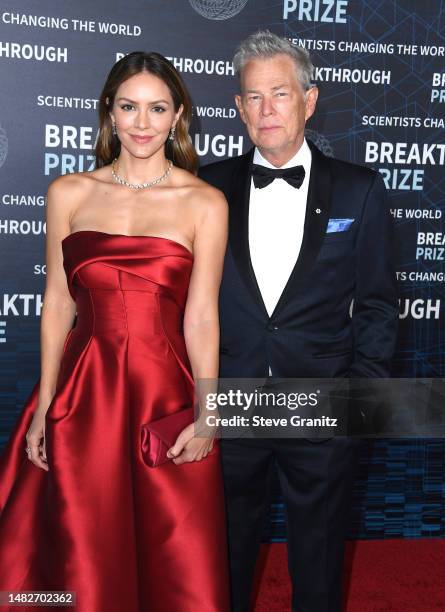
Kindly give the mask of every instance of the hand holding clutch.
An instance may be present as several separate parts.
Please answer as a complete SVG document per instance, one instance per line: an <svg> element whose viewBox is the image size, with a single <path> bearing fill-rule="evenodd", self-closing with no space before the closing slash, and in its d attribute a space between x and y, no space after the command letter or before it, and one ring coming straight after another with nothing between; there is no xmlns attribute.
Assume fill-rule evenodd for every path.
<svg viewBox="0 0 445 612"><path fill-rule="evenodd" d="M179 434L190 424L194 422L194 408L190 407L142 425L141 432L141 449L144 462L150 467L156 467L166 462L171 460L167 455L168 450L174 445Z"/></svg>

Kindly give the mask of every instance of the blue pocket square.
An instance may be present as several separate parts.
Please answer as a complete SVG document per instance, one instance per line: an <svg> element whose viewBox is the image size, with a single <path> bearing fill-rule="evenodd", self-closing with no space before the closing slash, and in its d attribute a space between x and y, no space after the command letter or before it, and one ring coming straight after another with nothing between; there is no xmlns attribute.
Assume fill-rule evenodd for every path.
<svg viewBox="0 0 445 612"><path fill-rule="evenodd" d="M356 219L346 218L341 218L337 219L333 218L334 219L329 219L327 228L326 233L343 232L348 230L354 221Z"/></svg>

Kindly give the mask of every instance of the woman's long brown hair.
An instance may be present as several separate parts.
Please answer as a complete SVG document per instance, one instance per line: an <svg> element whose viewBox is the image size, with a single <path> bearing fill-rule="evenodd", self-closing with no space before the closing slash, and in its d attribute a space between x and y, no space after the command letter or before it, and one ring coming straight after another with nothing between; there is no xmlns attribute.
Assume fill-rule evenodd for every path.
<svg viewBox="0 0 445 612"><path fill-rule="evenodd" d="M198 163L197 153L190 140L188 132L192 113L192 103L187 90L179 74L171 62L159 53L132 52L119 60L112 68L108 76L99 100L99 132L95 150L96 160L96 169L111 163L120 153L121 145L117 136L113 134L110 114L116 93L120 85L129 78L145 71L158 77L166 84L170 91L176 113L182 103L183 111L177 122L174 141L167 139L165 146L165 153L167 158L172 160L175 165L196 174Z"/></svg>

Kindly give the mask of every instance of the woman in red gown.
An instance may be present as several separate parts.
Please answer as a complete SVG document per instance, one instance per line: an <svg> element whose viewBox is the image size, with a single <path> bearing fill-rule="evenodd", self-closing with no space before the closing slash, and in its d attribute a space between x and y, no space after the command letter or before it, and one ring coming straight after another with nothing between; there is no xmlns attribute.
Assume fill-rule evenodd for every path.
<svg viewBox="0 0 445 612"><path fill-rule="evenodd" d="M141 425L192 405L198 379L217 378L219 333L217 301L227 237L227 204L221 193L194 176L198 159L187 135L192 105L179 75L166 59L155 53L134 52L118 61L110 72L100 99L96 171L60 176L48 189L46 250L47 276L41 324L41 373L0 460L0 591L75 591L78 612L226 612L229 608L224 505L218 444L212 431L197 437L193 424L184 429L171 450L170 460L154 468L144 464L141 449ZM200 426L205 422L205 408L201 403Z"/></svg>

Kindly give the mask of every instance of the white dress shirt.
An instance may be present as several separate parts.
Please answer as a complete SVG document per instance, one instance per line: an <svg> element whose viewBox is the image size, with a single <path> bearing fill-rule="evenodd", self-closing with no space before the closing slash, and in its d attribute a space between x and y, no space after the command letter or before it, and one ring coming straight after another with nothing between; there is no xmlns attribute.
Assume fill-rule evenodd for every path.
<svg viewBox="0 0 445 612"><path fill-rule="evenodd" d="M271 315L285 286L298 257L302 242L311 160L311 152L305 139L295 156L282 166L283 169L302 164L305 170L305 178L299 190L291 186L283 179L276 179L269 185L261 189L255 188L252 179L251 186L249 208L249 245L252 264L259 287L269 316ZM259 151L255 149L253 163L271 168L276 168L263 157Z"/></svg>
<svg viewBox="0 0 445 612"><path fill-rule="evenodd" d="M255 188L252 178L251 183L248 226L250 257L259 288L269 316L271 315L287 282L298 257L302 243L311 161L311 152L305 138L296 155L281 167L284 168L301 165L305 168L305 178L299 190L291 186L283 179L276 179L263 189ZM254 154L253 163L272 168L277 168L266 160L256 147Z"/></svg>

